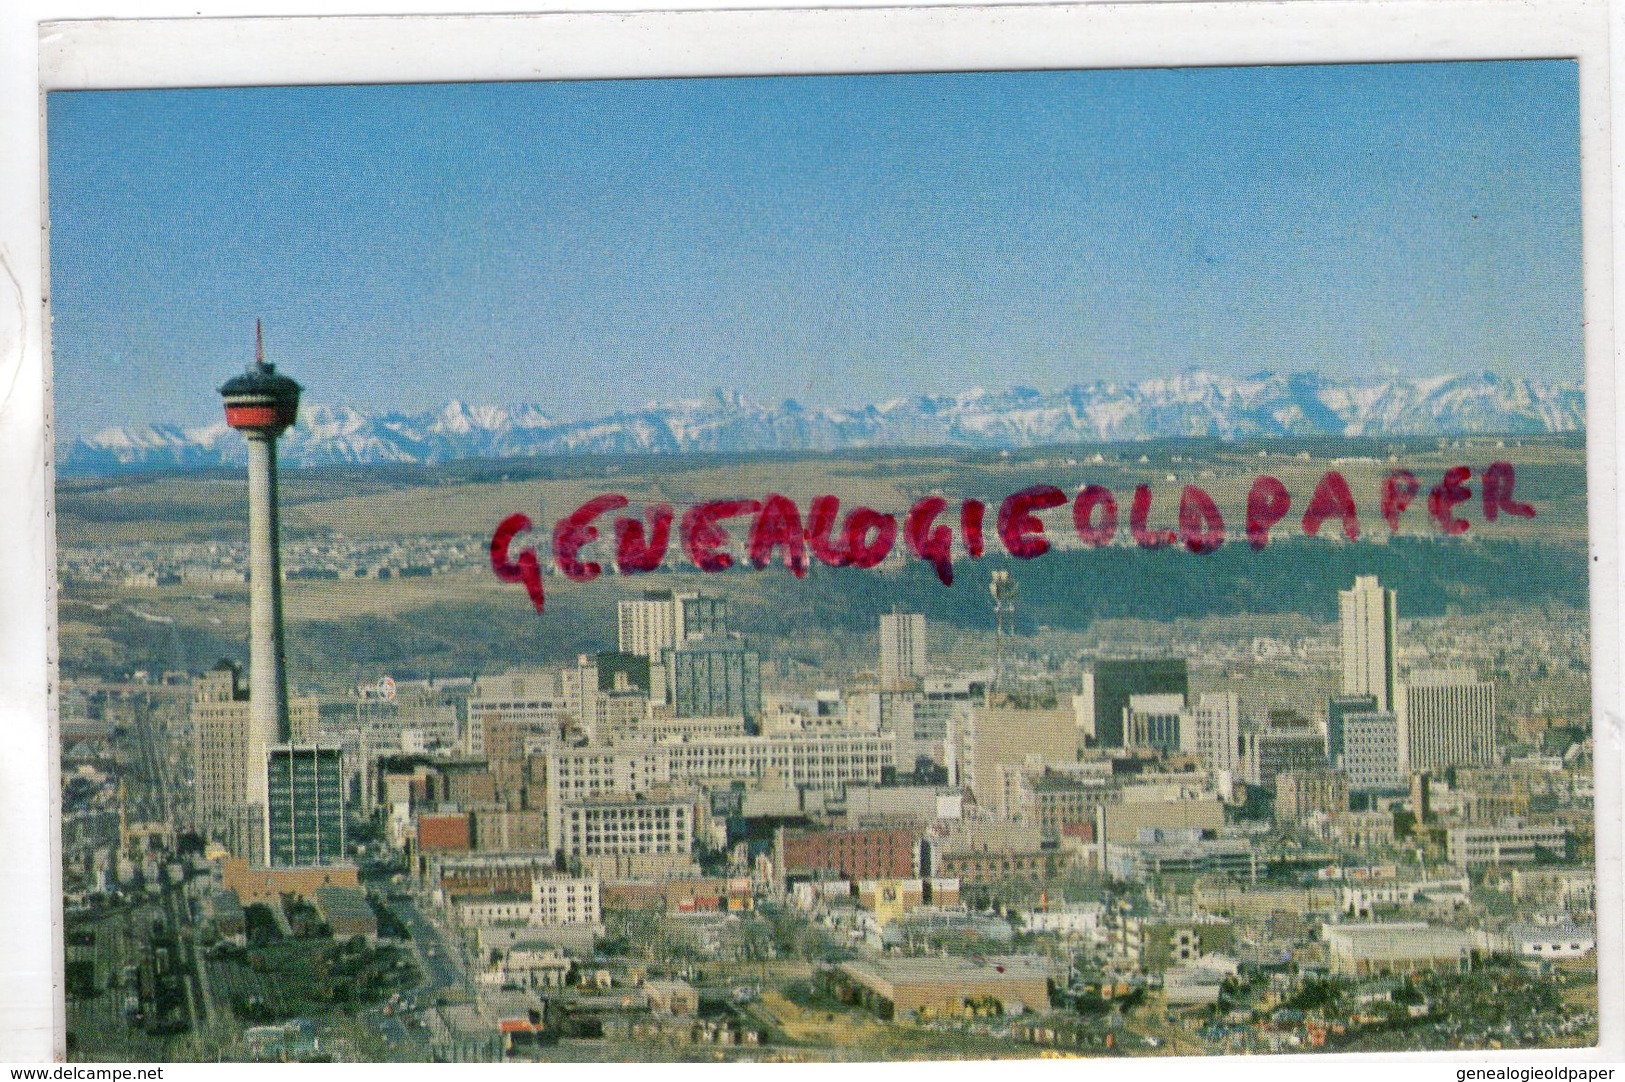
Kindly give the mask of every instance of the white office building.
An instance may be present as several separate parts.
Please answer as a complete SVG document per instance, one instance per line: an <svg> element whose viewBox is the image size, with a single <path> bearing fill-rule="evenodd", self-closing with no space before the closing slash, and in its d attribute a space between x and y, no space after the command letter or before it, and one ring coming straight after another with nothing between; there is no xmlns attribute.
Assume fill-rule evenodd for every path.
<svg viewBox="0 0 1625 1082"><path fill-rule="evenodd" d="M665 650L676 648L685 643L723 634L726 629L726 600L693 593L674 593L670 591L647 591L642 599L620 601L618 607L618 643L620 652L642 656L659 663Z"/></svg>
<svg viewBox="0 0 1625 1082"><path fill-rule="evenodd" d="M560 837L553 847L572 857L688 855L692 850L695 837L695 802L692 796L659 798L601 796L565 805L562 812Z"/></svg>
<svg viewBox="0 0 1625 1082"><path fill-rule="evenodd" d="M920 614L891 613L880 616L880 681L883 688L892 688L924 677L927 666L925 617Z"/></svg>
<svg viewBox="0 0 1625 1082"><path fill-rule="evenodd" d="M1493 684L1479 681L1470 670L1440 670L1415 673L1399 689L1397 714L1403 759L1408 771L1433 771L1455 766L1491 765L1497 761L1495 690Z"/></svg>
<svg viewBox="0 0 1625 1082"><path fill-rule="evenodd" d="M1239 697L1233 692L1200 694L1194 706L1186 709L1180 719L1180 750L1197 755L1215 770L1228 772L1233 777L1239 777L1243 767L1242 753L1241 710Z"/></svg>
<svg viewBox="0 0 1625 1082"><path fill-rule="evenodd" d="M1174 693L1130 695L1123 713L1124 746L1128 748L1152 748L1165 752L1177 751L1181 746L1181 719L1186 707L1185 695Z"/></svg>
<svg viewBox="0 0 1625 1082"><path fill-rule="evenodd" d="M569 726L580 722L579 704L567 694L566 683L557 671L518 671L477 679L470 693L467 706L467 722L463 736L464 751L473 756L486 755L485 737L488 725L493 722L512 722L522 724L538 732L559 733Z"/></svg>
<svg viewBox="0 0 1625 1082"><path fill-rule="evenodd" d="M562 926L597 926L601 920L600 888L598 878L543 875L532 878L529 898L502 895L461 901L454 906L459 920L464 926L521 925L533 927Z"/></svg>
<svg viewBox="0 0 1625 1082"><path fill-rule="evenodd" d="M657 741L632 739L612 746L551 747L547 754L550 847L562 845L565 806L598 795L630 796L673 785L726 786L739 781L751 788L800 789L839 792L850 784L879 785L883 768L896 765L897 734L835 731L750 736L697 736Z"/></svg>
<svg viewBox="0 0 1625 1082"><path fill-rule="evenodd" d="M1348 713L1343 719L1343 748L1336 765L1346 774L1349 791L1368 792L1392 791L1404 788L1406 779L1405 750L1400 739L1398 717L1390 711Z"/></svg>
<svg viewBox="0 0 1625 1082"><path fill-rule="evenodd" d="M1381 587L1376 576L1357 576L1352 589L1339 592L1343 695L1368 695L1375 698L1378 710L1393 710L1396 693L1397 611L1395 592Z"/></svg>
<svg viewBox="0 0 1625 1082"><path fill-rule="evenodd" d="M1559 860L1567 854L1567 832L1562 826L1554 824L1534 824L1518 819L1509 819L1490 826L1451 826L1447 832L1447 857L1450 862L1459 867L1484 864L1494 865L1532 863L1542 855Z"/></svg>

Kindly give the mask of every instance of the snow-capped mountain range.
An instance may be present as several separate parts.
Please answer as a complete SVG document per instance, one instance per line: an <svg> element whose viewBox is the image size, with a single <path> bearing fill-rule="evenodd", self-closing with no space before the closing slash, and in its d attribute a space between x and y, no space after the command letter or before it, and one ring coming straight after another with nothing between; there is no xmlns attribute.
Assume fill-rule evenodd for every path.
<svg viewBox="0 0 1625 1082"><path fill-rule="evenodd" d="M1273 437L1543 434L1580 430L1585 426L1584 388L1578 383L1501 378L1489 373L1350 384L1317 375L1260 373L1238 379L1198 371L1131 382L1090 382L1048 392L1018 386L998 393L977 389L956 395L911 397L857 408L812 408L790 401L770 406L724 390L702 400L655 403L590 420L557 420L542 405L472 406L454 400L436 411L368 415L343 406L306 405L279 445L279 460L288 467L383 463L437 464L459 459L607 453L802 451L935 446L1005 449L1074 442L1119 442L1178 437L1233 439ZM222 422L198 427L162 425L109 429L72 443L59 465L66 474L92 475L134 470L234 466L246 461L245 443Z"/></svg>

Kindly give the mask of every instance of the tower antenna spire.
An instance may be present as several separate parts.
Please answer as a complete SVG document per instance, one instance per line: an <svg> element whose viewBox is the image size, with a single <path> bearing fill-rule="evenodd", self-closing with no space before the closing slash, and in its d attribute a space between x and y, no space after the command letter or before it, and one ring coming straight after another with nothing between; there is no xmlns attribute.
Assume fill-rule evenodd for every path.
<svg viewBox="0 0 1625 1082"><path fill-rule="evenodd" d="M265 364L264 356L262 322L258 317L256 320L256 364L262 366Z"/></svg>

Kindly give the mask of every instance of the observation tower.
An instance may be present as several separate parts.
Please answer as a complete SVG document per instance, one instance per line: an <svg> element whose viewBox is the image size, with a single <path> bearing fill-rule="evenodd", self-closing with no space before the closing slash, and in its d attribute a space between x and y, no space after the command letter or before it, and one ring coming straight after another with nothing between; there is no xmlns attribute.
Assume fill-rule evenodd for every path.
<svg viewBox="0 0 1625 1082"><path fill-rule="evenodd" d="M244 373L229 380L219 390L223 397L227 423L246 437L248 448L250 575L250 740L249 800L264 810L266 798L266 750L291 738L287 704L278 521L276 457L276 440L295 421L301 386L264 360L263 335L256 321L256 363Z"/></svg>

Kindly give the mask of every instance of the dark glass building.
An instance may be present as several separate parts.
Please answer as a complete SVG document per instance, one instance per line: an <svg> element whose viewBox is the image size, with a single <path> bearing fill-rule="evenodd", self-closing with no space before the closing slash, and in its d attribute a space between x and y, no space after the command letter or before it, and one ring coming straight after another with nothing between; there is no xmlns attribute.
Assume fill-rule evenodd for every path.
<svg viewBox="0 0 1625 1082"><path fill-rule="evenodd" d="M1328 703L1327 758L1333 764L1338 763L1344 751L1345 719L1350 715L1377 712L1379 699L1373 695L1344 695L1331 698Z"/></svg>
<svg viewBox="0 0 1625 1082"><path fill-rule="evenodd" d="M285 744L271 748L267 758L267 817L269 865L285 867L334 864L345 860L345 781L341 750L337 745Z"/></svg>
<svg viewBox="0 0 1625 1082"><path fill-rule="evenodd" d="M663 656L668 699L676 717L707 717L740 716L750 720L758 719L762 710L761 663L759 654L736 640L705 639L666 650Z"/></svg>
<svg viewBox="0 0 1625 1082"><path fill-rule="evenodd" d="M1165 659L1103 660L1095 663L1093 678L1093 700L1097 746L1105 747L1124 747L1124 713L1133 695L1169 694L1189 695L1187 663L1185 659Z"/></svg>

